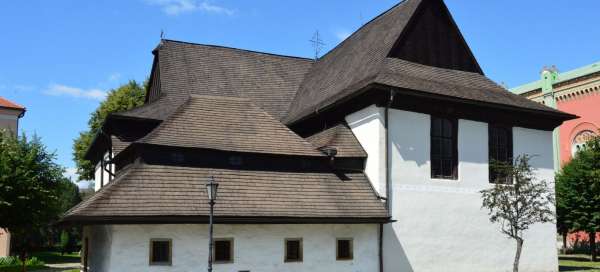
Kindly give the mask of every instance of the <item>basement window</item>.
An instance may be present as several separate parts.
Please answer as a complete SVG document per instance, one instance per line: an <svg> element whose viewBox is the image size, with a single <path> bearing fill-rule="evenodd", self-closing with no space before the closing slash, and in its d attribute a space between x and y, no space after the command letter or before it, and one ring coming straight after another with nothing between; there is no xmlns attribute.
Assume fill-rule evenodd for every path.
<svg viewBox="0 0 600 272"><path fill-rule="evenodd" d="M458 177L458 164L457 137L458 123L456 119L443 118L431 116L431 153L431 177L439 179L451 179L456 180Z"/></svg>
<svg viewBox="0 0 600 272"><path fill-rule="evenodd" d="M285 247L284 245L285 252L284 257L285 255L284 261L287 262L302 262L303 256L302 239L300 238L287 238L289 239L285 239Z"/></svg>
<svg viewBox="0 0 600 272"><path fill-rule="evenodd" d="M172 239L150 239L150 260L149 265L172 265Z"/></svg>
<svg viewBox="0 0 600 272"><path fill-rule="evenodd" d="M231 238L219 238L221 239L216 239L214 240L214 244L213 259L215 263L233 263L233 259L234 253L233 239Z"/></svg>
<svg viewBox="0 0 600 272"><path fill-rule="evenodd" d="M353 258L353 240L350 238L338 238L336 244L336 260L352 260Z"/></svg>

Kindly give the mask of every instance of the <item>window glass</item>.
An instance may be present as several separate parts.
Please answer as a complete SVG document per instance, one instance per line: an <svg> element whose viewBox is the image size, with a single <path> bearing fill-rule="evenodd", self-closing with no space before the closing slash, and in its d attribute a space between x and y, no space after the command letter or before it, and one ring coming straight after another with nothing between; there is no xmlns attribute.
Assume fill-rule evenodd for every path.
<svg viewBox="0 0 600 272"><path fill-rule="evenodd" d="M225 263L229 262L233 262L233 240L231 239L215 239L214 244L214 261L217 262Z"/></svg>
<svg viewBox="0 0 600 272"><path fill-rule="evenodd" d="M150 265L171 265L171 239L152 239L150 245Z"/></svg>
<svg viewBox="0 0 600 272"><path fill-rule="evenodd" d="M285 242L285 262L298 262L302 261L302 240L300 239L286 239Z"/></svg>
<svg viewBox="0 0 600 272"><path fill-rule="evenodd" d="M353 243L352 239L337 239L337 243L336 258L338 260L349 260L353 259Z"/></svg>
<svg viewBox="0 0 600 272"><path fill-rule="evenodd" d="M456 146L457 148L457 121L454 119L432 117L431 122L431 178L452 179L457 179L457 168L458 162Z"/></svg>

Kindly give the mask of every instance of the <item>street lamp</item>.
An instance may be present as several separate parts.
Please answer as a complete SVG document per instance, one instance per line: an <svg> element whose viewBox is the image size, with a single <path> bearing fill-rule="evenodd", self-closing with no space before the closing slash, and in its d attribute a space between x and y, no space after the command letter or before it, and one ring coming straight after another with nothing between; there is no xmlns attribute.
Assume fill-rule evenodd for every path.
<svg viewBox="0 0 600 272"><path fill-rule="evenodd" d="M217 195L217 190L219 184L214 181L214 176L209 177L209 181L206 185L207 193L209 201L210 208L209 221L209 243L208 266L208 272L212 272L213 254L214 243L213 238L213 211L215 202Z"/></svg>

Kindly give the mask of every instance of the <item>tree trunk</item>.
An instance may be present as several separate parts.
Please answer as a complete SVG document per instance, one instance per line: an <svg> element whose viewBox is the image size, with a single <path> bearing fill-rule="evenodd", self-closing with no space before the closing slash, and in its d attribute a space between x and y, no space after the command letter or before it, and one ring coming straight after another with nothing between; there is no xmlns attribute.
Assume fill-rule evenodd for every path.
<svg viewBox="0 0 600 272"><path fill-rule="evenodd" d="M523 239L521 238L517 238L517 248L514 261L513 268L513 272L518 272L519 268L519 263L522 249L523 243Z"/></svg>
<svg viewBox="0 0 600 272"><path fill-rule="evenodd" d="M595 232L589 232L588 235L589 235L590 247L590 252L593 263L597 261L596 246L596 236Z"/></svg>
<svg viewBox="0 0 600 272"><path fill-rule="evenodd" d="M27 272L26 265L27 256L25 251L22 251L20 256L19 256L22 263L22 267L21 271L23 272Z"/></svg>

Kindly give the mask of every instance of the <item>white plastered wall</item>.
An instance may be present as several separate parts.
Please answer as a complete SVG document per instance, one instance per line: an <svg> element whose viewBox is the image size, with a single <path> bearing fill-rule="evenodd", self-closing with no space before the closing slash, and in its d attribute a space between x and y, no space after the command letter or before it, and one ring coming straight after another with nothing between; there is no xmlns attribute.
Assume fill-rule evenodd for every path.
<svg viewBox="0 0 600 272"><path fill-rule="evenodd" d="M378 257L378 224L332 225L304 225L300 224L288 225L224 225L216 224L215 229L215 238L234 238L234 262L230 264L215 264L213 268L215 272L247 271L265 272L276 271L302 271L321 272L338 271L342 272L377 271L379 266ZM86 227L86 233L94 232L90 239L90 263L92 272L111 271L206 271L208 246L208 229L206 225L183 225L119 225ZM149 241L153 238L172 238L172 266L149 266ZM284 263L284 238L303 238L303 263ZM336 261L335 250L336 238L354 238L354 259L350 261Z"/></svg>
<svg viewBox="0 0 600 272"><path fill-rule="evenodd" d="M515 243L501 234L497 225L490 223L486 211L481 209L481 190L491 186L488 181L488 129L486 123L464 120L459 120L458 142L459 170L458 180L446 180L432 179L430 173L430 115L391 109L389 119L391 186L390 202L392 217L397 222L384 226L384 271L512 271ZM557 271L557 255L555 243L555 226L551 224L538 224L527 231L521 263L521 271ZM538 177L553 183L552 142L552 132L514 127L513 132L513 155L526 154L537 155L532 160L534 167L538 168ZM379 146L382 137L368 137L373 132L366 132L366 127L350 126L363 146ZM383 148L375 151L365 147L370 159L372 154L380 156L385 148L385 143ZM374 179L367 170L369 178L383 184L386 179ZM359 112L367 112L369 108Z"/></svg>

